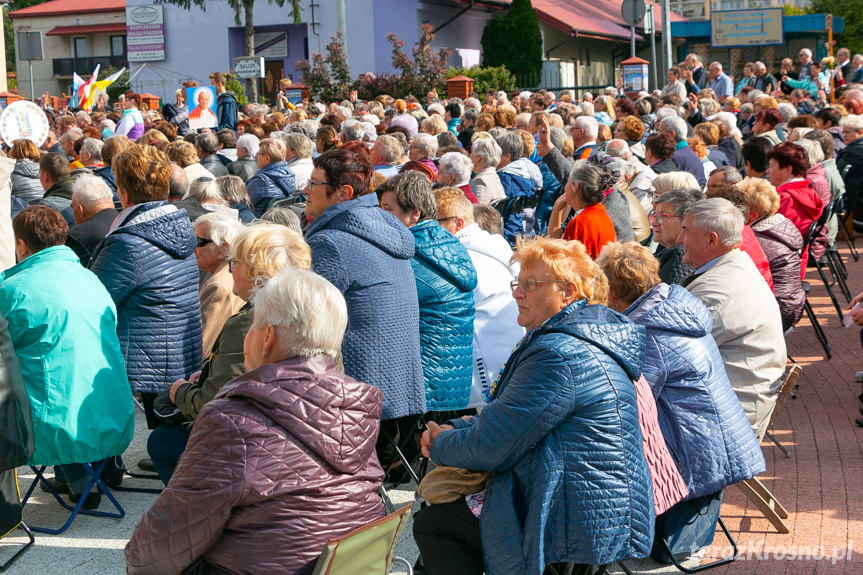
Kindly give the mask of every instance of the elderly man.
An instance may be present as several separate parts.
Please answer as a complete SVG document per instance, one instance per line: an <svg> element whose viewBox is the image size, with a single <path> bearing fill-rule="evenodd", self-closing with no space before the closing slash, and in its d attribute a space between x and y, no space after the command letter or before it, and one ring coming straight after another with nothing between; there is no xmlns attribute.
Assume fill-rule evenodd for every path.
<svg viewBox="0 0 863 575"><path fill-rule="evenodd" d="M705 88L708 82L708 75L703 68L700 57L697 54L691 53L686 56L685 61L689 66L692 73L693 82L698 86L699 90Z"/></svg>
<svg viewBox="0 0 863 575"><path fill-rule="evenodd" d="M71 186L75 179L70 176L69 164L64 154L48 153L43 154L39 162L39 178L45 192L43 198L33 203L49 206L62 213L71 206L72 190ZM71 216L65 219L70 224L75 224L73 219L70 223Z"/></svg>
<svg viewBox="0 0 863 575"><path fill-rule="evenodd" d="M227 168L230 175L234 175L240 177L244 183L254 176L258 168L257 159L260 143L258 137L252 134L243 134L237 138L237 159L233 162L229 164Z"/></svg>
<svg viewBox="0 0 863 575"><path fill-rule="evenodd" d="M687 125L684 119L676 115L672 115L665 118L660 122L659 127L661 133L671 137L675 143L675 149L672 160L679 170L691 173L696 179L700 186L704 186L706 182L703 165L700 160L688 145L686 141L687 131Z"/></svg>
<svg viewBox="0 0 863 575"><path fill-rule="evenodd" d="M84 137L81 129L77 127L71 127L63 133L60 138L60 142L66 155L69 159L70 165L70 170L72 170L83 167L78 159L74 148L77 141Z"/></svg>
<svg viewBox="0 0 863 575"><path fill-rule="evenodd" d="M92 138L85 138L80 148L79 156L79 160L85 170L94 172L103 166L102 159L102 149L104 146L104 142L100 140Z"/></svg>
<svg viewBox="0 0 863 575"><path fill-rule="evenodd" d="M630 190L636 197L644 209L648 214L652 210L653 190L652 182L657 176L656 172L650 167L641 162L632 152L627 142L621 139L614 139L609 141L606 147L606 152L609 156L617 158L626 162L634 167L635 173L629 183Z"/></svg>
<svg viewBox="0 0 863 575"><path fill-rule="evenodd" d="M863 116L855 115L848 115L840 120L843 138L847 146L838 154L836 162L838 169L843 176L846 188L846 195L845 204L849 213L857 212L863 208ZM855 223L863 218L854 216Z"/></svg>
<svg viewBox="0 0 863 575"><path fill-rule="evenodd" d="M195 150L202 166L212 173L214 177L218 177L228 175L228 171L224 164L219 160L217 154L219 147L218 136L211 132L198 134L195 138Z"/></svg>
<svg viewBox="0 0 863 575"><path fill-rule="evenodd" d="M493 235L483 230L475 223L472 205L464 195L451 187L436 190L437 218L441 225L456 237L467 250L477 273L477 285L473 293L475 312L473 335L473 379L468 409L484 406L483 393L487 394L495 378L524 332L517 322L518 308L512 296L510 283L515 277L517 270L510 267L512 249L500 235Z"/></svg>
<svg viewBox="0 0 863 575"><path fill-rule="evenodd" d="M730 77L723 72L723 68L721 63L715 61L710 64L708 74L710 81L709 86L714 92L721 103L725 98L733 96L733 83Z"/></svg>
<svg viewBox="0 0 863 575"><path fill-rule="evenodd" d="M449 186L460 189L471 203L476 204L478 200L471 190L470 179L473 164L469 157L460 151L458 152L448 152L441 156L439 160L439 169L437 177L437 183L445 186Z"/></svg>
<svg viewBox="0 0 863 575"><path fill-rule="evenodd" d="M103 179L95 175L83 174L76 179L72 186L72 192L71 211L76 225L69 230L66 239L65 244L74 251L83 265L87 268L93 251L109 232L112 223L119 213L114 207L113 194L111 190Z"/></svg>
<svg viewBox="0 0 863 575"><path fill-rule="evenodd" d="M572 158L576 160L587 159L595 155L597 151L598 123L594 117L590 116L578 116L571 128L570 132L573 140L574 150Z"/></svg>
<svg viewBox="0 0 863 575"><path fill-rule="evenodd" d="M805 80L811 77L810 65L812 64L812 51L807 48L803 48L798 52L799 71L797 79L800 80Z"/></svg>
<svg viewBox="0 0 863 575"><path fill-rule="evenodd" d="M720 352L730 381L758 438L763 437L775 404L785 368L786 350L779 307L773 294L749 257L740 250L744 220L742 213L730 202L722 198L710 198L696 203L686 211L678 241L684 248L684 262L694 267L696 271L682 284L708 307L713 320L712 333Z"/></svg>
<svg viewBox="0 0 863 575"><path fill-rule="evenodd" d="M387 178L397 175L400 164L400 160L404 154L404 150L401 144L395 137L388 135L381 135L370 150L370 160L373 166L374 170Z"/></svg>
<svg viewBox="0 0 863 575"><path fill-rule="evenodd" d="M778 83L775 77L767 71L766 65L760 61L755 61L753 68L754 78L751 85L755 90L760 90L766 93L771 93L776 87Z"/></svg>

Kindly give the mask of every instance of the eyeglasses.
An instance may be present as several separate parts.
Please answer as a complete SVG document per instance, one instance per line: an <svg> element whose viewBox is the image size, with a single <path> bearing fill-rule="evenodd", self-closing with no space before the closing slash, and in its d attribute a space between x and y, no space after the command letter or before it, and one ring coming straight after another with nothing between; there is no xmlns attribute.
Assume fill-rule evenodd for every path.
<svg viewBox="0 0 863 575"><path fill-rule="evenodd" d="M198 248L203 247L210 243L213 243L211 239L202 238L200 237L196 237L196 244Z"/></svg>
<svg viewBox="0 0 863 575"><path fill-rule="evenodd" d="M229 258L226 259L228 265L228 269L231 274L234 271L236 267L239 263L239 261Z"/></svg>
<svg viewBox="0 0 863 575"><path fill-rule="evenodd" d="M530 278L523 279L518 279L510 282L511 290L514 291L520 286L525 292L533 292L540 284L551 283L567 283L562 280L537 280Z"/></svg>
<svg viewBox="0 0 863 575"><path fill-rule="evenodd" d="M665 213L659 214L652 212L650 213L649 218L657 223L661 223L665 219L677 218L678 219L681 217L677 215Z"/></svg>
<svg viewBox="0 0 863 575"><path fill-rule="evenodd" d="M317 181L309 180L308 182L308 186L311 187L317 185L321 186L325 186L332 185L328 182L324 181Z"/></svg>
<svg viewBox="0 0 863 575"><path fill-rule="evenodd" d="M437 218L437 222L440 223L451 220L456 219L457 219L457 216L451 216L449 217Z"/></svg>

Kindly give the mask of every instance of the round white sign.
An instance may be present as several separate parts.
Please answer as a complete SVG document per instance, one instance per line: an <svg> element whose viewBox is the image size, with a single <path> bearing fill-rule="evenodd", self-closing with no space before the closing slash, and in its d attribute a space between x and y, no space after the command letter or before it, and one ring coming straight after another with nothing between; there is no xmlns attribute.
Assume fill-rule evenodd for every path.
<svg viewBox="0 0 863 575"><path fill-rule="evenodd" d="M12 103L5 108L0 116L0 135L6 144L11 147L16 139L27 139L35 143L37 147L42 145L47 138L50 127L48 118L41 108L33 102L28 100L20 100Z"/></svg>

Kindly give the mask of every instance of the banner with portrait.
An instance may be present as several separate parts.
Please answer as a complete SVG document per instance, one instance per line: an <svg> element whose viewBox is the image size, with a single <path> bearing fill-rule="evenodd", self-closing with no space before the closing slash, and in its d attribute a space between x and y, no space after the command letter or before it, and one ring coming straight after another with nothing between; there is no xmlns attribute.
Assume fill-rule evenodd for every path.
<svg viewBox="0 0 863 575"><path fill-rule="evenodd" d="M186 88L186 97L189 110L189 126L194 130L198 130L204 128L214 128L218 125L215 88L211 86L203 86L201 87L190 87Z"/></svg>

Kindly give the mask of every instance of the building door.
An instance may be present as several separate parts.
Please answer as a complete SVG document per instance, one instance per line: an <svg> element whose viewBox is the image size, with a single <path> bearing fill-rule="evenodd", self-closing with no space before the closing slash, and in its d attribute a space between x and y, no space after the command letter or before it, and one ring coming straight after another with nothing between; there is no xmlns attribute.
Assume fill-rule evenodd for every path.
<svg viewBox="0 0 863 575"><path fill-rule="evenodd" d="M262 94L267 102L273 102L281 80L284 76L284 60L274 60L272 61L265 61L265 77L263 83L263 87Z"/></svg>
<svg viewBox="0 0 863 575"><path fill-rule="evenodd" d="M73 37L73 51L75 59L86 58L87 56L87 46L86 37Z"/></svg>

